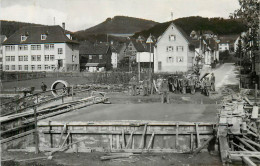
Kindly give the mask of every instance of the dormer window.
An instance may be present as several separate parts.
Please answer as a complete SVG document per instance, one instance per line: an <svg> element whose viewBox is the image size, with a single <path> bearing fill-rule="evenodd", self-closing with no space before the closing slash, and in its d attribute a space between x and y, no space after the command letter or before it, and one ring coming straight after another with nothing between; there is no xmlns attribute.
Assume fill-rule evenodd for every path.
<svg viewBox="0 0 260 166"><path fill-rule="evenodd" d="M176 40L176 36L174 35L170 35L169 38L170 41L175 41Z"/></svg>
<svg viewBox="0 0 260 166"><path fill-rule="evenodd" d="M47 36L46 34L42 34L41 36L41 40L46 40Z"/></svg>
<svg viewBox="0 0 260 166"><path fill-rule="evenodd" d="M27 36L23 35L21 35L21 41L25 41L27 38Z"/></svg>

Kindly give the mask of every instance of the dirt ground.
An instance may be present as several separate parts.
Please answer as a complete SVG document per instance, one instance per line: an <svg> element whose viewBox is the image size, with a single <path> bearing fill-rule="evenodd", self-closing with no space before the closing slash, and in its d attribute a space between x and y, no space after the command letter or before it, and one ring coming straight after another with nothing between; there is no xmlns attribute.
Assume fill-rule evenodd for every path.
<svg viewBox="0 0 260 166"><path fill-rule="evenodd" d="M2 162L2 166L14 166L12 165L19 166L134 166L132 165L139 166L159 166L157 165L166 166L204 166L208 165L215 166L221 166L222 164L218 155L211 155L207 152L200 153L194 157L189 154L143 154L132 156L129 158L124 158L111 160L101 161L99 157L107 155L104 153L64 153L60 152L54 154L51 160L44 159L40 159L31 161L17 162L14 161ZM39 154L20 152L8 152L1 158L8 159L14 158L17 160L33 158L45 156L43 153Z"/></svg>

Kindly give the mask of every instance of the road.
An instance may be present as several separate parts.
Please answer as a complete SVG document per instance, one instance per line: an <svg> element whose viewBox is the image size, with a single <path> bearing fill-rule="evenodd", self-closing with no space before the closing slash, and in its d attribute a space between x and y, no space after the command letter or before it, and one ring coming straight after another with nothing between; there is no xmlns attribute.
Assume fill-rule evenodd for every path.
<svg viewBox="0 0 260 166"><path fill-rule="evenodd" d="M216 90L218 90L222 87L226 86L227 85L237 85L239 84L238 71L236 69L235 65L232 63L225 63L215 69L212 69L206 72L213 72L215 76L216 82L215 81Z"/></svg>

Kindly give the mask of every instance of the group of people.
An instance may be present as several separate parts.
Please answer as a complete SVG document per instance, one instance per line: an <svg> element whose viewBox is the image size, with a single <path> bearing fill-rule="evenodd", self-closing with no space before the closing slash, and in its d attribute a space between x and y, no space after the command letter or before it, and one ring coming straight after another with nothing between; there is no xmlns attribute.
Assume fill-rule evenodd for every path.
<svg viewBox="0 0 260 166"><path fill-rule="evenodd" d="M160 74L157 79L152 81L147 78L149 77L145 77L143 81L138 81L137 77L135 75L131 78L129 83L131 86L130 91L131 89L131 95L135 96L139 91L139 94L141 94L141 90L139 89L143 89L143 95L146 96L150 94L151 94L155 89L157 93L161 95L161 99L162 103L169 103L169 92L186 94L189 89L191 94L195 94L196 90L200 88L202 93L205 93L210 91L208 90L215 91L215 78L214 73L212 73L207 75L200 80L199 80L198 76L192 75L188 75L180 77L181 76L175 76L171 75L167 77L162 77Z"/></svg>

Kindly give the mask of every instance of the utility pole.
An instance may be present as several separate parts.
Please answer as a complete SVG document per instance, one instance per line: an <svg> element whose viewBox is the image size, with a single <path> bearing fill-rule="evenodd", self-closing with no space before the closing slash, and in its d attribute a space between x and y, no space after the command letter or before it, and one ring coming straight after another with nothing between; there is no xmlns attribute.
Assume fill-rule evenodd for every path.
<svg viewBox="0 0 260 166"><path fill-rule="evenodd" d="M150 50L149 63L149 83L151 86L151 77L152 73L151 62L151 52L152 50L151 49L153 41L152 38L151 33L147 40L147 41L145 42L150 44Z"/></svg>

